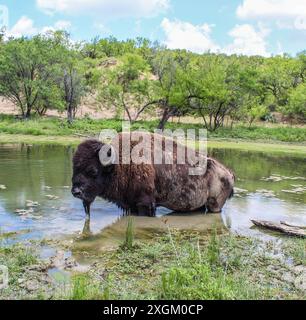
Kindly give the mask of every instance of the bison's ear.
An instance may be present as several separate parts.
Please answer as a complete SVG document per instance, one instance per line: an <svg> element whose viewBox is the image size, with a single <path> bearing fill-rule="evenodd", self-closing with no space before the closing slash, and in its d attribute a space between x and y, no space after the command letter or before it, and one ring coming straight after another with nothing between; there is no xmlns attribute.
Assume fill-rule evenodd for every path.
<svg viewBox="0 0 306 320"><path fill-rule="evenodd" d="M99 158L100 162L103 167L108 167L116 163L116 153L115 149L112 145L104 144L101 148L99 152Z"/></svg>

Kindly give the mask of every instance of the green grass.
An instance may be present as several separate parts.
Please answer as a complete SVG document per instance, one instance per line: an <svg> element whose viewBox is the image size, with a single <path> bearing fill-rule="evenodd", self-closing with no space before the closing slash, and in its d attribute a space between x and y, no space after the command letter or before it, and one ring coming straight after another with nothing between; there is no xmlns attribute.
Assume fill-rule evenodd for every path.
<svg viewBox="0 0 306 320"><path fill-rule="evenodd" d="M109 291L109 285L106 281L106 285L103 287L96 281L91 277L85 274L79 274L81 275L76 275L72 278L71 291L70 295L68 295L68 300L107 300L111 299ZM62 297L67 299L67 296Z"/></svg>
<svg viewBox="0 0 306 320"><path fill-rule="evenodd" d="M292 258L295 264L302 265L306 266L306 239L296 239L286 242L285 247L285 251L287 256Z"/></svg>
<svg viewBox="0 0 306 320"><path fill-rule="evenodd" d="M11 247L0 247L0 264L8 266L9 273L13 275L10 279L10 283L14 283L19 275L20 277L24 271L24 268L30 265L36 264L38 260L34 252L31 248L18 245L15 245Z"/></svg>
<svg viewBox="0 0 306 320"><path fill-rule="evenodd" d="M271 258L266 255L270 249L258 250L259 247L266 245L255 240L228 235L218 235L214 233L208 238L199 234L170 230L168 235L156 235L155 241L139 242L128 251L123 245L114 251L105 252L100 255L97 263L88 275L99 282L97 275L103 269L105 277L111 276L113 280L108 286L108 295L115 299L263 299L300 299L304 296L302 291L295 288L293 284L282 280L283 273L288 272L288 268L276 258ZM270 267L278 272L270 273ZM101 285L105 284L105 280L101 280Z"/></svg>
<svg viewBox="0 0 306 320"><path fill-rule="evenodd" d="M295 279L296 275L295 266L305 265L305 240L291 239L285 242L283 254L294 262L289 265L273 256L274 247L271 243L227 234L218 234L214 231L210 236L197 232L169 230L168 233L155 235L151 240L134 240L132 247L128 248L124 245L92 256L85 252L91 263L89 272L72 274L70 283L61 286L55 283L46 282L47 271L43 261L39 261L34 251L28 247L17 245L0 249L0 263L9 267L9 288L0 292L0 299L58 299L81 300L136 299L270 299L304 299L304 292L294 286L293 282L285 280L285 275ZM37 287L34 291L30 291L26 288L33 283Z"/></svg>
<svg viewBox="0 0 306 320"><path fill-rule="evenodd" d="M113 129L117 131L121 130L121 120L106 120L78 119L70 126L65 119L55 118L34 118L30 120L16 120L13 116L0 114L0 144L12 144L19 143L48 145L52 144L65 146L70 145L76 146L88 136L97 136L102 129ZM256 126L250 128L240 125L232 129L228 128L221 128L214 132L208 134L208 146L214 148L227 148L259 152L266 152L278 154L287 154L305 157L306 153L306 127L292 127L274 126L270 127ZM133 124L132 130L141 129L152 131L157 127L157 121L139 121ZM169 122L167 128L173 130L178 128L187 129L199 129L203 127L198 124L180 124Z"/></svg>
<svg viewBox="0 0 306 320"><path fill-rule="evenodd" d="M241 126L234 127L232 131L230 128L221 128L209 135L210 137L217 138L236 139L257 140L277 141L286 142L306 142L306 128L292 127L270 127L256 126L249 128L250 127L239 125Z"/></svg>
<svg viewBox="0 0 306 320"><path fill-rule="evenodd" d="M271 141L261 142L255 141L233 140L208 140L208 147L218 149L232 149L240 151L261 152L272 154L287 155L291 156L306 157L306 146L297 144L287 143L272 143Z"/></svg>
<svg viewBox="0 0 306 320"><path fill-rule="evenodd" d="M27 270L28 266L36 265L38 262L37 256L31 248L20 245L16 245L8 247L0 247L0 265L4 265L8 268L9 276L9 285L8 289L3 289L0 293L0 299L7 298L7 297L16 296L16 300L18 298L19 294L15 292L19 285L19 281L24 278L26 274L30 274Z"/></svg>
<svg viewBox="0 0 306 320"><path fill-rule="evenodd" d="M117 131L121 131L121 120L112 119L100 120L95 120L87 118L75 120L73 124L69 125L65 119L55 118L35 118L28 120L16 120L13 116L1 114L0 117L0 133L39 136L71 136L76 133L86 135L97 135L103 129L113 129ZM237 125L232 129L227 127L221 128L214 132L208 133L208 138L213 139L233 139L256 140L288 142L295 142L302 143L306 142L306 127L274 126L270 127L258 126L250 127L241 125ZM152 131L157 127L158 121L138 121L132 125L132 130L141 129ZM204 127L200 124L176 123L168 122L167 128L173 130L179 128L186 129L200 129Z"/></svg>
<svg viewBox="0 0 306 320"><path fill-rule="evenodd" d="M33 145L31 144L40 145L51 145L72 146L76 146L85 138L81 138L73 136L38 136L19 134L8 134L0 133L0 144L28 144Z"/></svg>
<svg viewBox="0 0 306 320"><path fill-rule="evenodd" d="M179 299L224 300L245 299L258 299L261 294L268 296L268 289L264 287L261 293L259 287L249 282L245 274L241 273L238 279L232 271L232 265L224 265L221 260L221 246L220 239L214 231L206 247L202 251L199 247L191 245L187 250L187 254L181 255L179 265L171 268L162 274L162 283L159 295L159 298L176 300Z"/></svg>
<svg viewBox="0 0 306 320"><path fill-rule="evenodd" d="M27 120L16 120L13 116L5 115L0 115L0 132L10 134L17 134L39 136L68 136L77 133L85 135L92 135L99 134L102 129L113 129L117 131L121 131L121 121L117 120L93 120L89 119L75 120L71 126L65 119L55 118L34 118Z"/></svg>

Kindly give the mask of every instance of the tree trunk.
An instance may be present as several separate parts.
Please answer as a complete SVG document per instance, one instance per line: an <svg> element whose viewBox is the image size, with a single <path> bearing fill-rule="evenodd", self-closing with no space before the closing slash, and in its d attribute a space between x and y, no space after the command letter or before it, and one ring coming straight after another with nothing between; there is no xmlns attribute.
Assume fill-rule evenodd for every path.
<svg viewBox="0 0 306 320"><path fill-rule="evenodd" d="M165 126L167 122L171 116L171 113L168 108L165 108L161 119L159 123L158 128L159 129L163 131L164 131Z"/></svg>
<svg viewBox="0 0 306 320"><path fill-rule="evenodd" d="M252 124L255 119L250 119L249 124L249 128L251 128Z"/></svg>
<svg viewBox="0 0 306 320"><path fill-rule="evenodd" d="M205 115L202 111L201 109L200 112L202 118L204 122L205 129L208 130L210 130L208 128L208 124L206 120Z"/></svg>
<svg viewBox="0 0 306 320"><path fill-rule="evenodd" d="M25 116L26 119L29 119L31 115L31 107L28 106L27 109Z"/></svg>
<svg viewBox="0 0 306 320"><path fill-rule="evenodd" d="M209 114L209 125L208 130L211 131L212 131L212 120L213 114Z"/></svg>
<svg viewBox="0 0 306 320"><path fill-rule="evenodd" d="M67 119L69 124L73 124L72 123L74 119L73 109L71 105L69 105L67 109Z"/></svg>
<svg viewBox="0 0 306 320"><path fill-rule="evenodd" d="M42 108L37 108L36 113L38 113L39 116L42 116L46 114L47 110L47 108L45 107L40 107Z"/></svg>

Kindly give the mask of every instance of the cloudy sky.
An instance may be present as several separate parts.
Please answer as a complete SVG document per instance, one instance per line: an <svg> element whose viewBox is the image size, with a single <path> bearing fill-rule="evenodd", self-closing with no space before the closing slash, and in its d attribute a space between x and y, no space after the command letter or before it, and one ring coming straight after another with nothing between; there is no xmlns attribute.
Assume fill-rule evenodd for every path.
<svg viewBox="0 0 306 320"><path fill-rule="evenodd" d="M71 33L73 40L89 40L98 35L102 37L113 35L119 39L133 38L139 36L157 40L171 48L183 48L196 52L201 53L206 51L268 56L272 54L289 53L293 55L306 49L306 0L139 0L30 0L24 1L18 0L0 0L0 27L6 20L6 7L8 11L8 34L18 37L23 36L29 36L51 29L65 29Z"/></svg>

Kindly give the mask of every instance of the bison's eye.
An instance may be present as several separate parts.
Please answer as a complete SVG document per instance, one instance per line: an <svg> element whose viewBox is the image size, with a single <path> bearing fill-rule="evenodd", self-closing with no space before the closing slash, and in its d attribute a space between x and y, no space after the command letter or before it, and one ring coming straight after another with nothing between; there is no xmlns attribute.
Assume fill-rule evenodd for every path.
<svg viewBox="0 0 306 320"><path fill-rule="evenodd" d="M93 167L89 167L86 171L87 175L94 178L97 177L98 173L98 172L97 168Z"/></svg>

